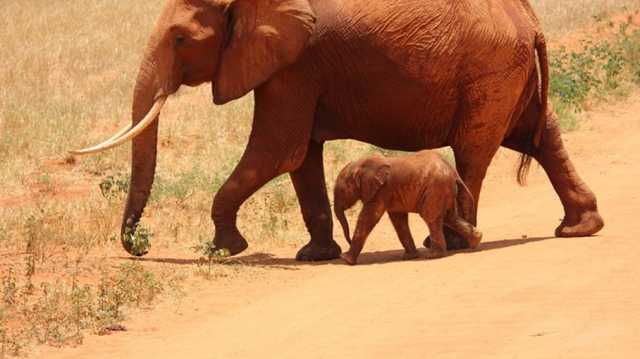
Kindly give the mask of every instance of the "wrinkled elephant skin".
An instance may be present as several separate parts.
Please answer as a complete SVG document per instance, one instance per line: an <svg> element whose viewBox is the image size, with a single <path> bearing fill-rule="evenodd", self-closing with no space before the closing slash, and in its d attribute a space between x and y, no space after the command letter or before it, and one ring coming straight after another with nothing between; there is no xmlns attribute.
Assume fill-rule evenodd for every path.
<svg viewBox="0 0 640 359"><path fill-rule="evenodd" d="M311 239L298 253L298 260L325 260L339 257L341 250L332 237L332 219L323 170L323 142L351 138L389 149L412 151L449 146L453 149L457 170L478 204L482 182L493 155L502 144L523 154L518 178L523 179L532 157L543 166L564 207L565 217L556 232L558 236L587 236L603 227L594 195L578 175L564 148L553 111L547 107L548 67L545 42L537 19L526 0L431 0L167 0L146 48L135 87L131 128L80 154L101 151L133 138L130 188L123 219L122 234L134 232L148 200L155 173L158 115L164 101L182 85L193 86L211 82L213 101L220 105L254 91L255 101L253 126L244 155L213 199L212 217L216 230L214 241L217 248L227 248L233 255L242 252L248 245L236 225L237 211L244 201L267 182L284 172L290 174ZM458 198L460 213L469 223L476 225L476 206L463 197Z"/></svg>
<svg viewBox="0 0 640 359"><path fill-rule="evenodd" d="M476 248L481 241L482 235L475 227L457 214L457 193L473 202L472 195L453 168L437 152L426 150L412 155L385 158L380 156L368 157L348 164L339 174L334 190L334 208L347 240L352 247L340 256L349 264L355 264L369 234L386 211L405 251L403 259L412 259L418 257L417 251L408 223L408 213L418 213L428 226L432 240L430 257L439 257L445 255L447 247L443 231L444 224L464 238L469 248ZM354 205L359 199L363 204L352 240L349 237L349 230L344 211Z"/></svg>

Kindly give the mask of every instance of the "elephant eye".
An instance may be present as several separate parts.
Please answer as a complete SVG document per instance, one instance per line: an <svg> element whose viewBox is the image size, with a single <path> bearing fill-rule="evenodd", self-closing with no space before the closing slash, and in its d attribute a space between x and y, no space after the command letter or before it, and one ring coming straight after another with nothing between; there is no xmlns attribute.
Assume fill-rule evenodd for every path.
<svg viewBox="0 0 640 359"><path fill-rule="evenodd" d="M186 39L184 35L177 35L175 38L175 44L176 46L180 46L184 44Z"/></svg>

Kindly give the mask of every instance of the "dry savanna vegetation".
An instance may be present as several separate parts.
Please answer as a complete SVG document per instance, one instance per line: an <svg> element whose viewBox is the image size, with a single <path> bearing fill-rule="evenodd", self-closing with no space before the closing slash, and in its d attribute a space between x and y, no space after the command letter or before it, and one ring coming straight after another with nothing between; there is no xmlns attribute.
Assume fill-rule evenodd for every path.
<svg viewBox="0 0 640 359"><path fill-rule="evenodd" d="M84 336L124 329L122 322L132 312L151 307L160 301L174 301L178 311L187 286L200 281L252 280L262 269L207 251L213 228L210 218L211 198L241 157L251 126L252 95L222 107L212 106L209 86L182 89L166 106L161 120L158 169L151 200L143 218L139 241L150 241L153 261L130 260L120 248L118 237L121 211L128 184L129 145L96 156L79 158L69 157L65 151L98 142L128 121L133 83L145 43L162 2L146 0L135 1L89 0L80 2L24 0L0 2L0 220L0 358L25 354L33 344L67 345L81 343ZM605 101L614 101L626 96L640 81L640 36L637 0L595 0L573 1L532 0L552 45L552 99L567 131L579 127L582 111ZM264 187L241 208L238 224L253 247L291 246L291 254L308 239L289 177L281 176ZM325 158L328 187L346 161L380 149L352 141L329 143Z"/></svg>

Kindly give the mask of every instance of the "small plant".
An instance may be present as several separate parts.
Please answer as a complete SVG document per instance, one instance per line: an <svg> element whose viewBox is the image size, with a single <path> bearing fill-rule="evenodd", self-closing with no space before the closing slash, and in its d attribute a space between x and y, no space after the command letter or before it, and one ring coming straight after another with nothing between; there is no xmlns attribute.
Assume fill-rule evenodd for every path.
<svg viewBox="0 0 640 359"><path fill-rule="evenodd" d="M207 266L207 271L204 276L208 279L212 279L212 271L213 263L219 260L224 259L230 256L231 254L227 248L215 249L215 245L212 240L207 240L200 236L199 242L191 248L196 252L201 255L201 263L206 262Z"/></svg>
<svg viewBox="0 0 640 359"><path fill-rule="evenodd" d="M32 255L27 255L25 258L25 271L26 283L23 290L25 295L30 295L34 293L35 287L33 283L33 279L32 279L35 274L36 268L35 257Z"/></svg>
<svg viewBox="0 0 640 359"><path fill-rule="evenodd" d="M219 249L215 250L215 245L212 240L207 240L200 236L198 243L191 248L198 254L211 260L216 259L225 258L230 256L230 251L226 248Z"/></svg>
<svg viewBox="0 0 640 359"><path fill-rule="evenodd" d="M25 231L26 245L25 251L33 256L41 262L44 262L46 255L46 237L45 233L44 213L44 209L41 208L37 213L33 213L28 215L24 224ZM35 262L34 264L34 273L35 271Z"/></svg>
<svg viewBox="0 0 640 359"><path fill-rule="evenodd" d="M8 306L15 304L17 300L17 286L16 279L13 268L11 267L7 270L7 274L3 276L2 281L2 299L4 304Z"/></svg>
<svg viewBox="0 0 640 359"><path fill-rule="evenodd" d="M44 187L44 191L47 192L52 192L54 188L53 180L52 179L49 173L45 171L45 172L41 173L37 178L37 183L42 186Z"/></svg>
<svg viewBox="0 0 640 359"><path fill-rule="evenodd" d="M128 191L129 183L129 175L122 173L118 173L114 175L108 175L107 177L103 178L99 185L103 197L109 200L123 197Z"/></svg>
<svg viewBox="0 0 640 359"><path fill-rule="evenodd" d="M122 296L113 285L112 277L111 279L106 272L103 272L98 285L96 316L96 323L97 331L103 330L102 328L115 324L123 318L121 311L121 308L124 303Z"/></svg>
<svg viewBox="0 0 640 359"><path fill-rule="evenodd" d="M45 344L45 343L54 344L63 343L65 336L67 320L64 309L65 307L65 294L63 286L59 281L53 284L47 283L42 283L40 288L41 294L33 305L29 307L27 317L31 326L31 331L38 343Z"/></svg>
<svg viewBox="0 0 640 359"><path fill-rule="evenodd" d="M82 257L77 258L72 276L72 283L70 296L72 312L72 320L75 331L73 337L76 343L81 344L83 339L82 330L90 327L91 323L91 319L95 316L93 305L93 298L91 288L88 284L81 286L78 279L80 262Z"/></svg>
<svg viewBox="0 0 640 359"><path fill-rule="evenodd" d="M103 271L98 288L96 311L96 327L98 332L102 331L107 327L115 325L124 318L123 307L130 305L138 306L151 304L163 290L162 282L158 281L153 273L146 270L139 262L123 263L118 267L115 275L110 275Z"/></svg>
<svg viewBox="0 0 640 359"><path fill-rule="evenodd" d="M118 268L117 275L115 276L116 286L123 294L126 304L134 304L137 306L146 305L152 303L158 295L162 292L163 288L162 284L158 281L153 273L145 269L140 262L133 262L121 264Z"/></svg>

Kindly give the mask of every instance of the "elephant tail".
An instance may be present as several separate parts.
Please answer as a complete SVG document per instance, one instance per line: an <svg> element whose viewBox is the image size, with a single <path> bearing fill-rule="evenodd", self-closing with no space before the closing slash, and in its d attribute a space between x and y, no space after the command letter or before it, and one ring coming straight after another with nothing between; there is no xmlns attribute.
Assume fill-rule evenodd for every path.
<svg viewBox="0 0 640 359"><path fill-rule="evenodd" d="M539 31L535 37L535 49L537 54L539 71L538 72L539 83L537 87L538 89L538 98L540 105L540 111L538 120L535 126L533 137L533 144L532 153L538 150L541 143L544 130L546 125L548 106L549 78L549 69L546 42L543 34ZM532 155L523 153L521 156L517 174L517 180L520 185L525 185L532 159Z"/></svg>
<svg viewBox="0 0 640 359"><path fill-rule="evenodd" d="M540 82L539 99L541 107L540 108L540 115L535 132L533 141L534 149L539 149L546 123L548 107L549 77L549 67L546 42L543 33L537 32L535 39L535 48L537 53L539 65L539 76Z"/></svg>

